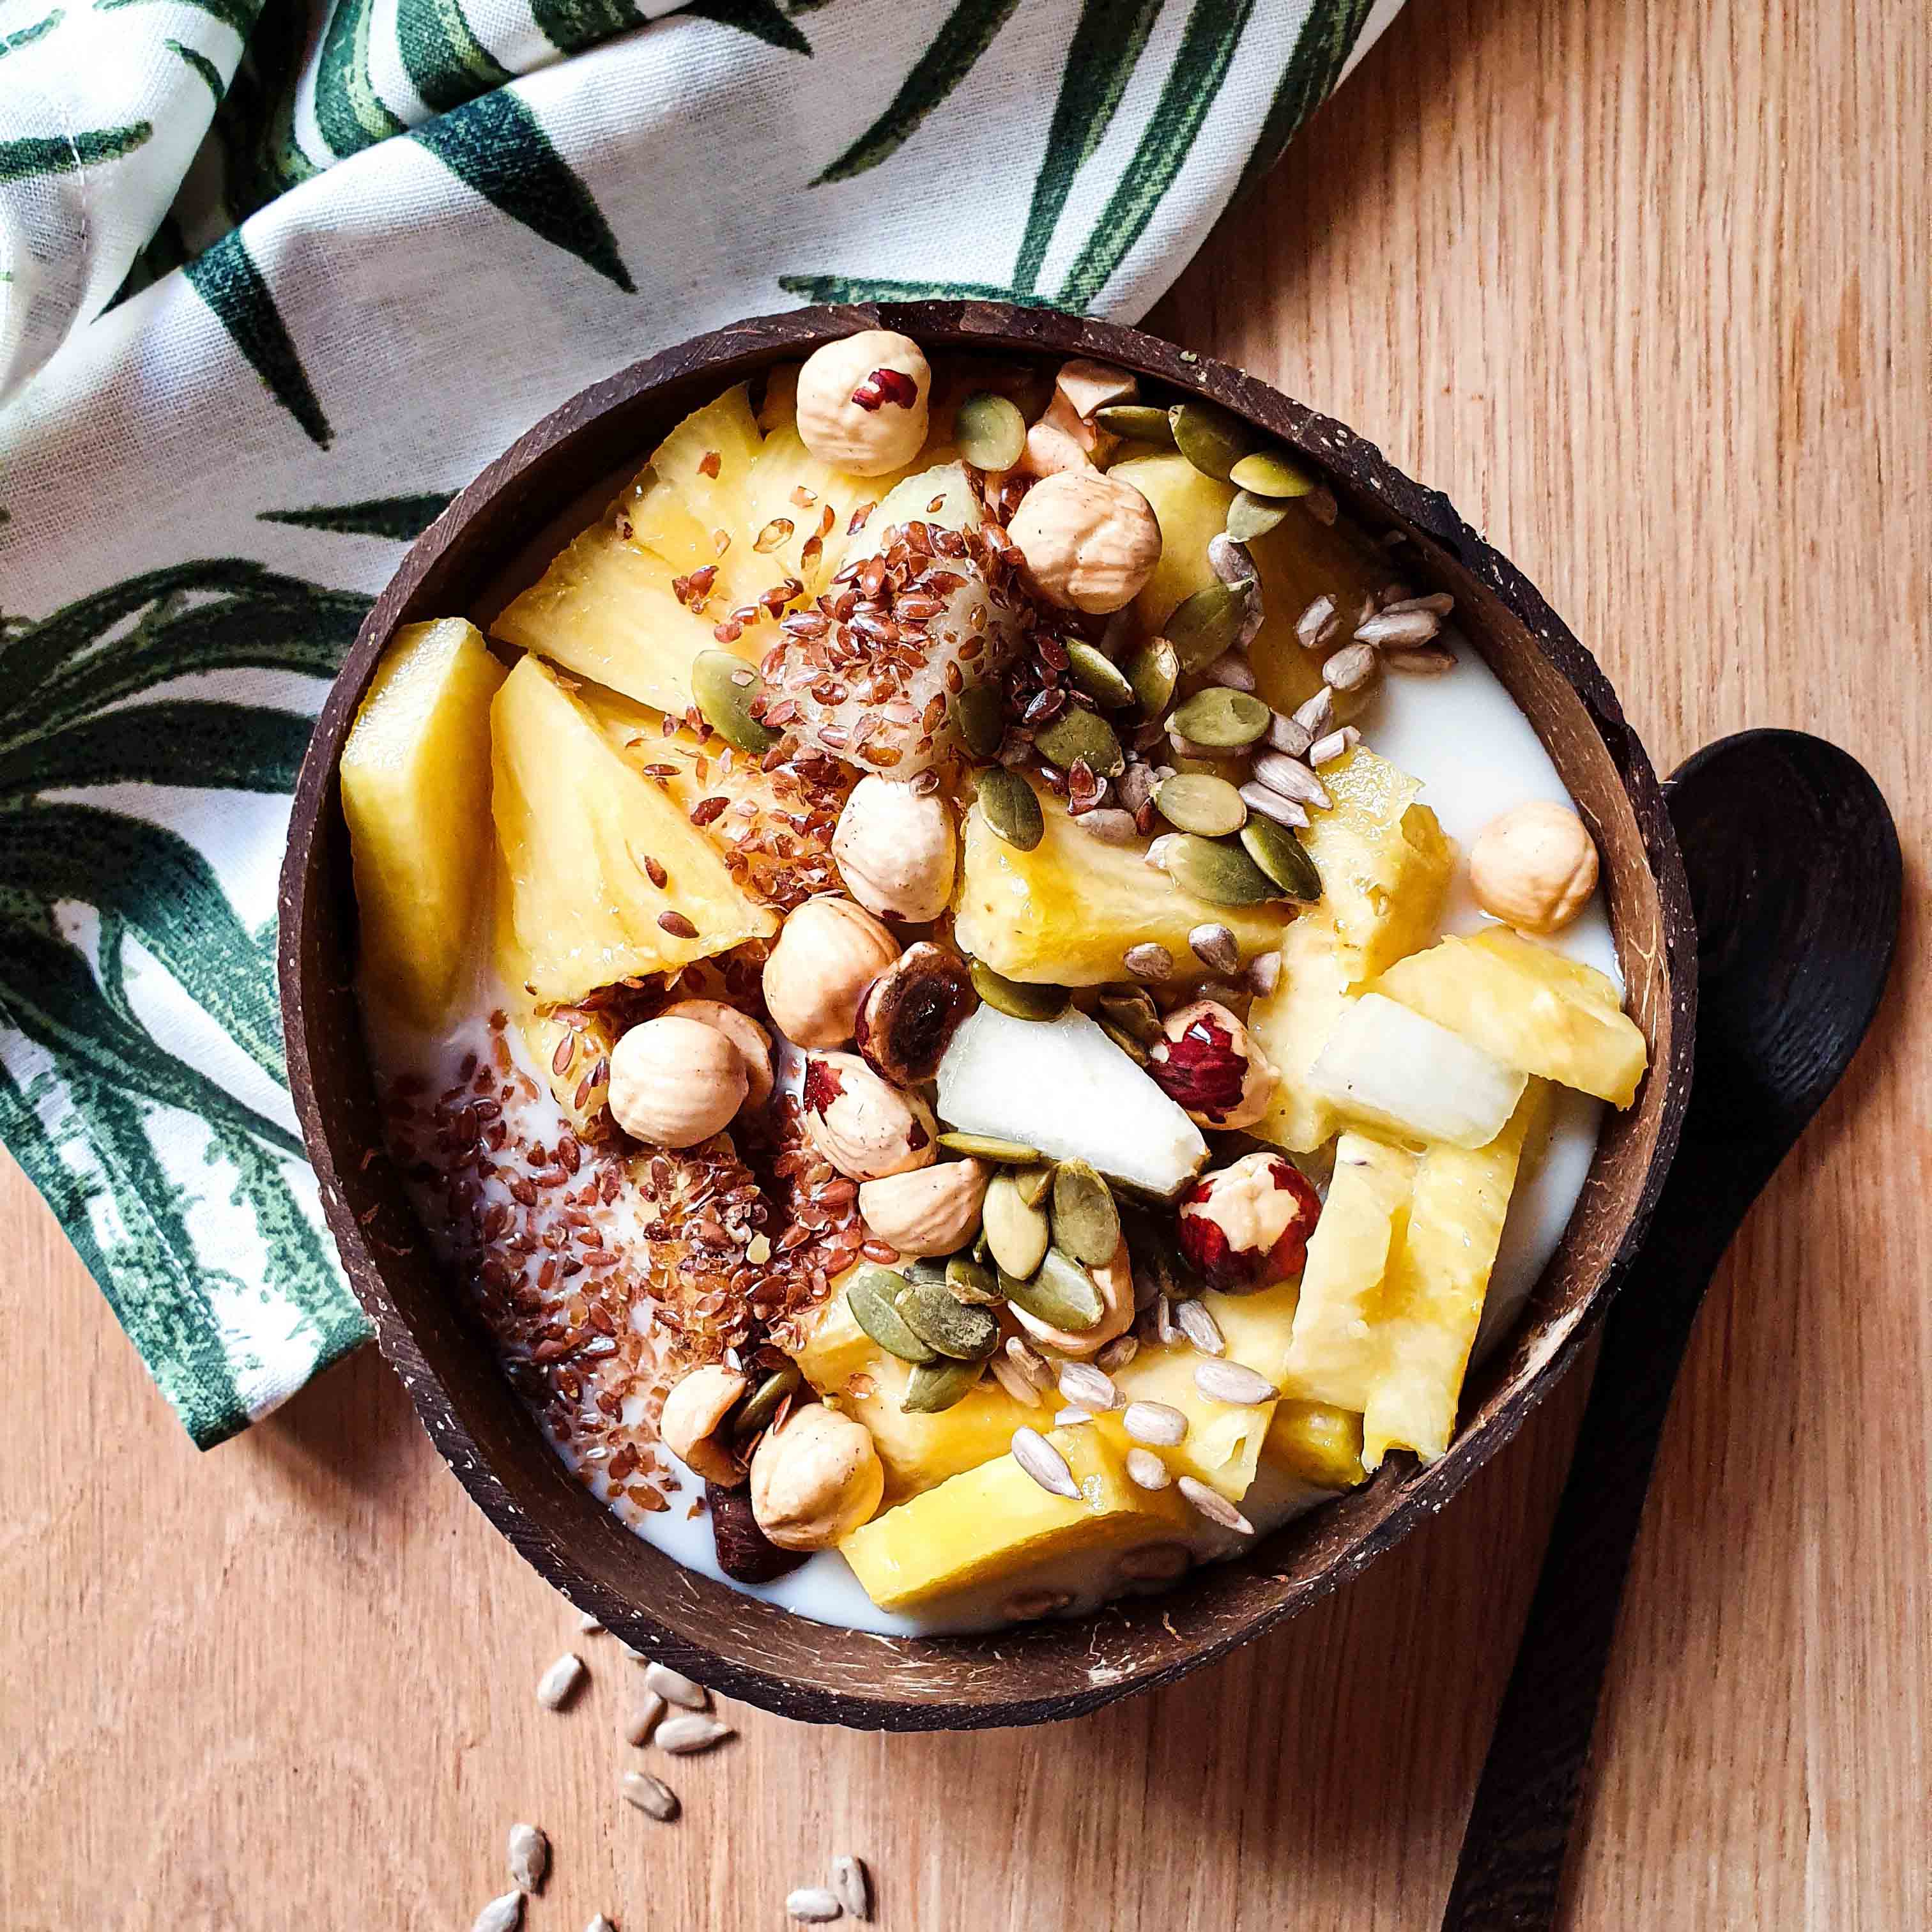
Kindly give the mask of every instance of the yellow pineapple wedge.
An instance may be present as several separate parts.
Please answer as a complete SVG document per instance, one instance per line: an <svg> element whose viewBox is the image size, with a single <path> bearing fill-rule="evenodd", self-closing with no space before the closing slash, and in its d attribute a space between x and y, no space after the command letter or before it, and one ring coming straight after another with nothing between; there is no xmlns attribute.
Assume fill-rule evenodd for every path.
<svg viewBox="0 0 1932 1932"><path fill-rule="evenodd" d="M617 980L661 974L776 931L776 915L737 887L719 854L664 790L627 765L584 706L537 658L525 657L504 683L492 706L492 806L500 848L509 874L512 926L524 964L523 992L538 1002L573 1002ZM648 875L647 860L662 868L667 879L662 889Z"/></svg>
<svg viewBox="0 0 1932 1932"><path fill-rule="evenodd" d="M1216 905L1186 893L1144 862L1142 848L1111 846L1081 830L1052 794L1039 788L1046 834L1034 850L1024 853L993 832L976 804L965 820L964 866L954 934L958 946L1010 980L1071 986L1098 985L1130 978L1123 960L1129 949L1148 942L1164 945L1178 961L1188 958L1188 932L1206 921L1224 924L1233 932L1244 959L1275 946L1289 920L1286 907L1235 908Z"/></svg>
<svg viewBox="0 0 1932 1932"><path fill-rule="evenodd" d="M1175 1475L1190 1475L1207 1484L1232 1502L1239 1502L1252 1483L1274 1404L1232 1405L1204 1396L1196 1386L1192 1372L1202 1358L1188 1344L1142 1346L1132 1360L1114 1372L1114 1379L1127 1402L1155 1401L1180 1410L1189 1420L1188 1433L1180 1444L1156 1450ZM1125 1432L1120 1408L1097 1417L1093 1425L1123 1456L1133 1444Z"/></svg>
<svg viewBox="0 0 1932 1932"><path fill-rule="evenodd" d="M1184 1538L1190 1530L1186 1507L1173 1490L1157 1492L1141 1490L1127 1480L1117 1449L1090 1427L1054 1431L1046 1438L1065 1460L1082 1492L1076 1500L1050 1493L1020 1468L1009 1453L993 1459L874 1517L842 1542L839 1550L876 1605L887 1610L908 1610L972 1586L1019 1578L1040 1563L1081 1552L1118 1552L1146 1542Z"/></svg>
<svg viewBox="0 0 1932 1932"><path fill-rule="evenodd" d="M1362 1459L1363 1424L1360 1415L1332 1406L1286 1397L1276 1403L1262 1452L1263 1462L1275 1472L1315 1488L1340 1491L1355 1486L1366 1478Z"/></svg>
<svg viewBox="0 0 1932 1932"><path fill-rule="evenodd" d="M471 932L490 874L488 836L491 700L506 676L474 626L458 618L404 626L388 649L352 728L339 764L343 808L350 831L360 926L364 988L418 1025L433 1026L444 1016L470 956Z"/></svg>
<svg viewBox="0 0 1932 1932"><path fill-rule="evenodd" d="M1510 1066L1626 1108L1632 1102L1647 1064L1647 1046L1642 1032L1622 1010L1622 998L1613 982L1600 972L1502 926L1452 939L1389 966L1373 989L1454 1031Z"/></svg>

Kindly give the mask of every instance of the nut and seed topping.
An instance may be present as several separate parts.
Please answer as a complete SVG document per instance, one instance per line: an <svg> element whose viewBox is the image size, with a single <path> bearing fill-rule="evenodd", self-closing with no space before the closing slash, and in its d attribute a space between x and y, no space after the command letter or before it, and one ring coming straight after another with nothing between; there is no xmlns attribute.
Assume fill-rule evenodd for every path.
<svg viewBox="0 0 1932 1932"><path fill-rule="evenodd" d="M1209 773L1184 772L1161 781L1154 794L1156 810L1177 830L1208 837L1224 836L1238 831L1246 819L1246 808L1237 788L1226 780Z"/></svg>
<svg viewBox="0 0 1932 1932"><path fill-rule="evenodd" d="M1057 1018L1069 1005L1071 994L1066 988L1010 980L978 958L970 961L969 970L972 986L984 1003L1010 1017L1042 1023Z"/></svg>
<svg viewBox="0 0 1932 1932"><path fill-rule="evenodd" d="M1323 664L1322 674L1325 684L1334 689L1349 693L1364 688L1378 675L1382 664L1375 647L1366 643L1354 643L1336 652Z"/></svg>
<svg viewBox="0 0 1932 1932"><path fill-rule="evenodd" d="M1251 605L1256 601L1246 581L1232 584L1218 582L1196 592L1182 602L1166 621L1166 638L1182 672L1197 671L1240 643Z"/></svg>
<svg viewBox="0 0 1932 1932"><path fill-rule="evenodd" d="M988 827L998 836L1020 850L1030 851L1038 846L1044 836L1045 824L1042 808L1031 784L1018 772L994 766L980 775L977 786L978 807Z"/></svg>
<svg viewBox="0 0 1932 1932"><path fill-rule="evenodd" d="M620 1733L627 1744L639 1748L647 1744L656 1726L666 1713L665 1700L655 1693L647 1692L640 1702L629 1709L620 1723Z"/></svg>
<svg viewBox="0 0 1932 1932"><path fill-rule="evenodd" d="M1123 958L1126 969L1138 980L1162 982L1171 976L1174 965L1172 954L1166 946L1154 942L1146 942L1128 949Z"/></svg>
<svg viewBox="0 0 1932 1932"><path fill-rule="evenodd" d="M980 470L996 472L1010 470L1018 463L1025 448L1027 424L1020 408L1009 398L990 392L979 392L966 398L959 405L955 416L954 440L963 459Z"/></svg>
<svg viewBox="0 0 1932 1932"><path fill-rule="evenodd" d="M514 1890L493 1899L482 1908L472 1922L471 1932L513 1932L524 1922L524 1894L520 1890Z"/></svg>
<svg viewBox="0 0 1932 1932"><path fill-rule="evenodd" d="M1324 785L1304 763L1270 748L1256 753L1252 766L1253 779L1295 802L1321 809L1330 808L1333 801Z"/></svg>
<svg viewBox="0 0 1932 1932"><path fill-rule="evenodd" d="M1242 844L1251 860L1286 896L1306 902L1320 898L1323 889L1320 873L1312 858L1293 832L1264 817L1250 820L1240 833Z"/></svg>
<svg viewBox="0 0 1932 1932"><path fill-rule="evenodd" d="M1288 514L1286 502L1246 489L1239 490L1228 507L1226 524L1227 535L1242 543L1267 534L1280 524Z"/></svg>
<svg viewBox="0 0 1932 1932"><path fill-rule="evenodd" d="M1243 1536L1256 1534L1254 1526L1236 1507L1208 1484L1191 1476L1182 1475L1177 1484L1182 1496L1198 1514L1217 1525Z"/></svg>
<svg viewBox="0 0 1932 1932"><path fill-rule="evenodd" d="M1069 672L1076 684L1102 706L1112 709L1125 708L1136 703L1136 687L1122 670L1101 651L1079 639L1069 639L1065 644Z"/></svg>
<svg viewBox="0 0 1932 1932"><path fill-rule="evenodd" d="M1010 1448L1018 1467L1040 1487L1066 1500L1078 1500L1080 1490L1064 1458L1046 1437L1031 1428L1023 1427L1015 1432Z"/></svg>
<svg viewBox="0 0 1932 1932"><path fill-rule="evenodd" d="M1204 1396L1236 1406L1254 1406L1275 1401L1279 1393L1268 1378L1254 1370L1226 1359L1210 1359L1197 1364L1193 1374L1196 1388Z"/></svg>
<svg viewBox="0 0 1932 1932"><path fill-rule="evenodd" d="M1238 906L1262 904L1281 896L1282 888L1241 846L1232 845L1186 833L1174 833L1158 842L1160 856L1156 862L1183 890L1215 904ZM1250 819L1240 835L1245 842L1254 830L1256 821ZM1150 848L1149 859L1154 859L1156 848Z"/></svg>
<svg viewBox="0 0 1932 1932"><path fill-rule="evenodd" d="M1068 1402L1078 1405L1091 1414L1106 1413L1120 1406L1124 1399L1109 1375L1092 1364L1071 1361L1062 1364L1057 1377L1059 1391Z"/></svg>
<svg viewBox="0 0 1932 1932"><path fill-rule="evenodd" d="M1184 1412L1164 1403L1144 1400L1129 1402L1122 1416L1122 1424L1128 1436L1137 1442L1161 1447L1176 1447L1185 1439L1190 1426Z"/></svg>
<svg viewBox="0 0 1932 1932"><path fill-rule="evenodd" d="M1180 1332L1196 1348L1208 1355L1219 1357L1225 1353L1226 1342L1217 1324L1204 1303L1197 1299L1188 1299L1174 1304L1174 1319Z"/></svg>
<svg viewBox="0 0 1932 1932"><path fill-rule="evenodd" d="M1136 1446L1128 1450L1124 1461L1125 1471L1130 1481L1144 1491L1157 1492L1167 1489L1173 1484L1173 1474L1162 1460L1150 1449Z"/></svg>
<svg viewBox="0 0 1932 1932"><path fill-rule="evenodd" d="M1001 1165L1031 1165L1042 1160L1041 1150L1027 1144L988 1136L947 1131L938 1136L938 1145L946 1151Z"/></svg>
<svg viewBox="0 0 1932 1932"><path fill-rule="evenodd" d="M1260 449L1242 458L1232 466L1228 479L1239 488L1255 494L1280 500L1304 496L1316 487L1314 478L1275 448Z"/></svg>
<svg viewBox="0 0 1932 1932"><path fill-rule="evenodd" d="M1225 925L1208 922L1193 927L1188 934L1190 946L1201 962L1214 971L1227 976L1238 971L1240 962L1239 944L1232 931Z"/></svg>
<svg viewBox="0 0 1932 1932"><path fill-rule="evenodd" d="M863 1860L853 1855L839 1855L832 1859L830 1874L832 1886L848 1915L862 1922L871 1920L873 1897L870 1873Z"/></svg>
<svg viewBox="0 0 1932 1932"><path fill-rule="evenodd" d="M1110 1190L1096 1169L1084 1161L1070 1159L1058 1164L1052 1178L1051 1221L1053 1244L1073 1260L1093 1268L1103 1265L1112 1258L1121 1238L1120 1216Z"/></svg>
<svg viewBox="0 0 1932 1932"><path fill-rule="evenodd" d="M1311 823L1306 809L1267 786L1252 780L1240 787L1240 796L1250 812L1260 814L1289 830L1306 828Z"/></svg>

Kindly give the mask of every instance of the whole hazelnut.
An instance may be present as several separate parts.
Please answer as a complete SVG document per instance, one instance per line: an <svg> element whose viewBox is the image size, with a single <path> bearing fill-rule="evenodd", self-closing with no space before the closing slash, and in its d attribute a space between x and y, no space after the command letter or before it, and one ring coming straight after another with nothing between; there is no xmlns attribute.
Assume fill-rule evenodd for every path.
<svg viewBox="0 0 1932 1932"><path fill-rule="evenodd" d="M659 1017L686 1018L716 1028L737 1047L745 1061L748 1081L746 1105L754 1109L762 1106L769 1098L774 1084L770 1037L764 1028L749 1016L722 1001L694 998L678 1001L664 1009Z"/></svg>
<svg viewBox="0 0 1932 1932"><path fill-rule="evenodd" d="M966 1244L979 1227L991 1172L985 1162L970 1158L932 1166L868 1181L860 1188L857 1199L861 1216L871 1232L904 1255L922 1256L951 1256Z"/></svg>
<svg viewBox="0 0 1932 1932"><path fill-rule="evenodd" d="M1028 428L1018 468L1024 473L1037 478L1068 472L1094 474L1096 469L1091 453L1096 439L1093 432L1076 421L1070 428L1063 408L1058 419L1053 409Z"/></svg>
<svg viewBox="0 0 1932 1932"><path fill-rule="evenodd" d="M1166 1017L1163 1028L1166 1037L1150 1050L1148 1069L1150 1076L1199 1126L1222 1130L1250 1126L1264 1116L1279 1083L1279 1075L1237 1016L1218 1002L1203 999L1177 1009Z"/></svg>
<svg viewBox="0 0 1932 1932"><path fill-rule="evenodd" d="M1213 1286L1226 1292L1241 1293L1300 1275L1305 1264L1307 1241L1321 1214L1321 1201L1310 1181L1285 1156L1263 1150L1243 1156L1227 1168L1204 1174L1181 1197L1177 1232L1183 1251Z"/></svg>
<svg viewBox="0 0 1932 1932"><path fill-rule="evenodd" d="M950 806L938 791L920 794L908 784L875 774L862 778L847 799L834 831L830 849L848 890L863 907L883 917L920 923L934 919L945 909L952 894L956 863L957 839Z"/></svg>
<svg viewBox="0 0 1932 1932"><path fill-rule="evenodd" d="M779 1031L796 1045L808 1047L840 1047L850 1040L860 1000L867 986L899 956L899 944L878 920L850 901L835 895L824 895L806 901L789 914L763 970L763 991L767 1008Z"/></svg>
<svg viewBox="0 0 1932 1932"><path fill-rule="evenodd" d="M1054 1328L1014 1304L1009 1305L1014 1319L1036 1342L1072 1359L1089 1359L1132 1327L1135 1317L1135 1295L1130 1251L1124 1235L1107 1263L1088 1270L1099 1290L1102 1305L1101 1318L1093 1328L1082 1331Z"/></svg>
<svg viewBox="0 0 1932 1932"><path fill-rule="evenodd" d="M1147 499L1131 485L1106 473L1067 471L1046 477L1028 490L1007 527L1012 544L1021 551L1032 586L1049 602L1092 614L1112 613L1129 604L1146 584L1162 554L1160 526Z"/></svg>
<svg viewBox="0 0 1932 1932"><path fill-rule="evenodd" d="M608 1104L619 1127L637 1139L670 1149L690 1148L724 1129L748 1096L749 1079L744 1058L734 1042L718 1028L687 1017L658 1016L632 1028L620 1037L610 1055Z"/></svg>
<svg viewBox="0 0 1932 1932"><path fill-rule="evenodd" d="M931 370L917 344L894 331L866 331L822 346L808 357L799 372L796 421L799 434L811 455L853 476L876 476L904 467L915 458L926 439Z"/></svg>
<svg viewBox="0 0 1932 1932"><path fill-rule="evenodd" d="M1540 935L1551 934L1571 922L1584 908L1596 886L1599 872L1598 854L1589 832L1574 811L1553 802L1535 801L1516 806L1491 821L1478 836L1471 850L1468 872L1474 894L1484 911L1522 931Z"/></svg>
<svg viewBox="0 0 1932 1932"><path fill-rule="evenodd" d="M729 1488L743 1483L746 1472L719 1433L726 1417L746 1393L749 1384L746 1376L722 1364L707 1364L688 1372L675 1384L664 1401L658 1431L662 1443L704 1480Z"/></svg>
<svg viewBox="0 0 1932 1932"><path fill-rule="evenodd" d="M820 1402L794 1408L780 1426L766 1432L753 1456L750 1472L752 1505L757 1522L770 1542L786 1550L808 1551L832 1547L871 1518L884 1496L884 1469L870 1432L863 1424Z"/></svg>
<svg viewBox="0 0 1932 1932"><path fill-rule="evenodd" d="M808 1056L801 1086L801 1125L807 1138L842 1174L858 1180L872 1180L932 1164L937 1157L934 1123L923 1100L890 1085L854 1054L815 1052Z"/></svg>

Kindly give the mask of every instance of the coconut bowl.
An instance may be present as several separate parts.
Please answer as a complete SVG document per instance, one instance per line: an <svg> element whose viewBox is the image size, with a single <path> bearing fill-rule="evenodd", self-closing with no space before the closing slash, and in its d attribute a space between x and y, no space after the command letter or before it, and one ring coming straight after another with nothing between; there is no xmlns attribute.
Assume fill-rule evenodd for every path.
<svg viewBox="0 0 1932 1932"><path fill-rule="evenodd" d="M801 310L718 330L637 363L562 404L485 469L414 544L362 628L325 705L299 778L280 888L280 981L292 1092L326 1214L352 1283L434 1444L485 1516L550 1583L620 1636L729 1695L797 1718L895 1730L1013 1725L1071 1716L1173 1679L1256 1637L1346 1581L1445 1504L1511 1437L1576 1358L1618 1287L1664 1184L1689 1093L1694 1012L1696 938L1682 867L1658 778L1598 664L1520 572L1468 529L1442 494L1416 484L1353 432L1240 371L1135 331L1047 310L944 302ZM601 508L671 425L724 388L859 328L901 329L933 352L1103 359L1241 415L1298 453L1370 531L1406 530L1421 553L1409 575L1455 594L1460 625L1533 724L1600 846L1603 887L1634 1018L1648 1039L1651 1067L1633 1108L1609 1118L1570 1225L1511 1336L1468 1381L1459 1433L1445 1456L1424 1468L1396 1454L1365 1486L1274 1532L1235 1561L1199 1568L1162 1594L1119 1602L1076 1622L1047 1621L989 1635L886 1640L818 1624L685 1569L632 1534L568 1474L498 1368L489 1339L434 1261L387 1154L352 984L357 926L336 765L380 657L401 624L454 613L488 616Z"/></svg>

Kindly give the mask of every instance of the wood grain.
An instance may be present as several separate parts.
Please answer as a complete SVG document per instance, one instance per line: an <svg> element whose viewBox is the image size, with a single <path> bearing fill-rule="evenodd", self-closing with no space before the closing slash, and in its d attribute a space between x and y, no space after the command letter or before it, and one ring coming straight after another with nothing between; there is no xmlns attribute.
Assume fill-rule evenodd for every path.
<svg viewBox="0 0 1932 1932"><path fill-rule="evenodd" d="M1926 929L1932 354L1926 302L1932 59L1916 7L1826 0L1806 10L1418 0L1249 209L1230 218L1154 323L1330 409L1450 494L1540 586L1604 662L1660 765L1744 724L1800 724L1856 749L1887 791L1908 854L1908 914L1892 1002L1851 1076L1755 1212L1712 1292L1664 1446L1604 1713L1600 1772L1572 1876L1574 1925L1892 1929L1932 1922L1925 1792L1932 1785L1932 1302L1924 1289L1932 1176ZM886 1926L1433 1928L1574 1420L1574 1382L1441 1517L1342 1594L1214 1671L1064 1728L964 1737L862 1737L746 1714L740 1742L672 1768L688 1819L668 1830L616 1803L615 1716L637 1671L574 1621L462 1498L380 1363L358 1358L246 1438L198 1458L164 1413L110 1314L23 1180L8 1167L0 1462L0 1732L14 1770L0 1840L9 1927L463 1926L502 1880L502 1835L521 1816L551 1832L558 1870L531 1922L571 1932L601 1909L625 1928L782 1925L782 1894L846 1849L874 1862ZM549 1658L580 1640L594 1682L573 1712L541 1713L530 1693Z"/></svg>

